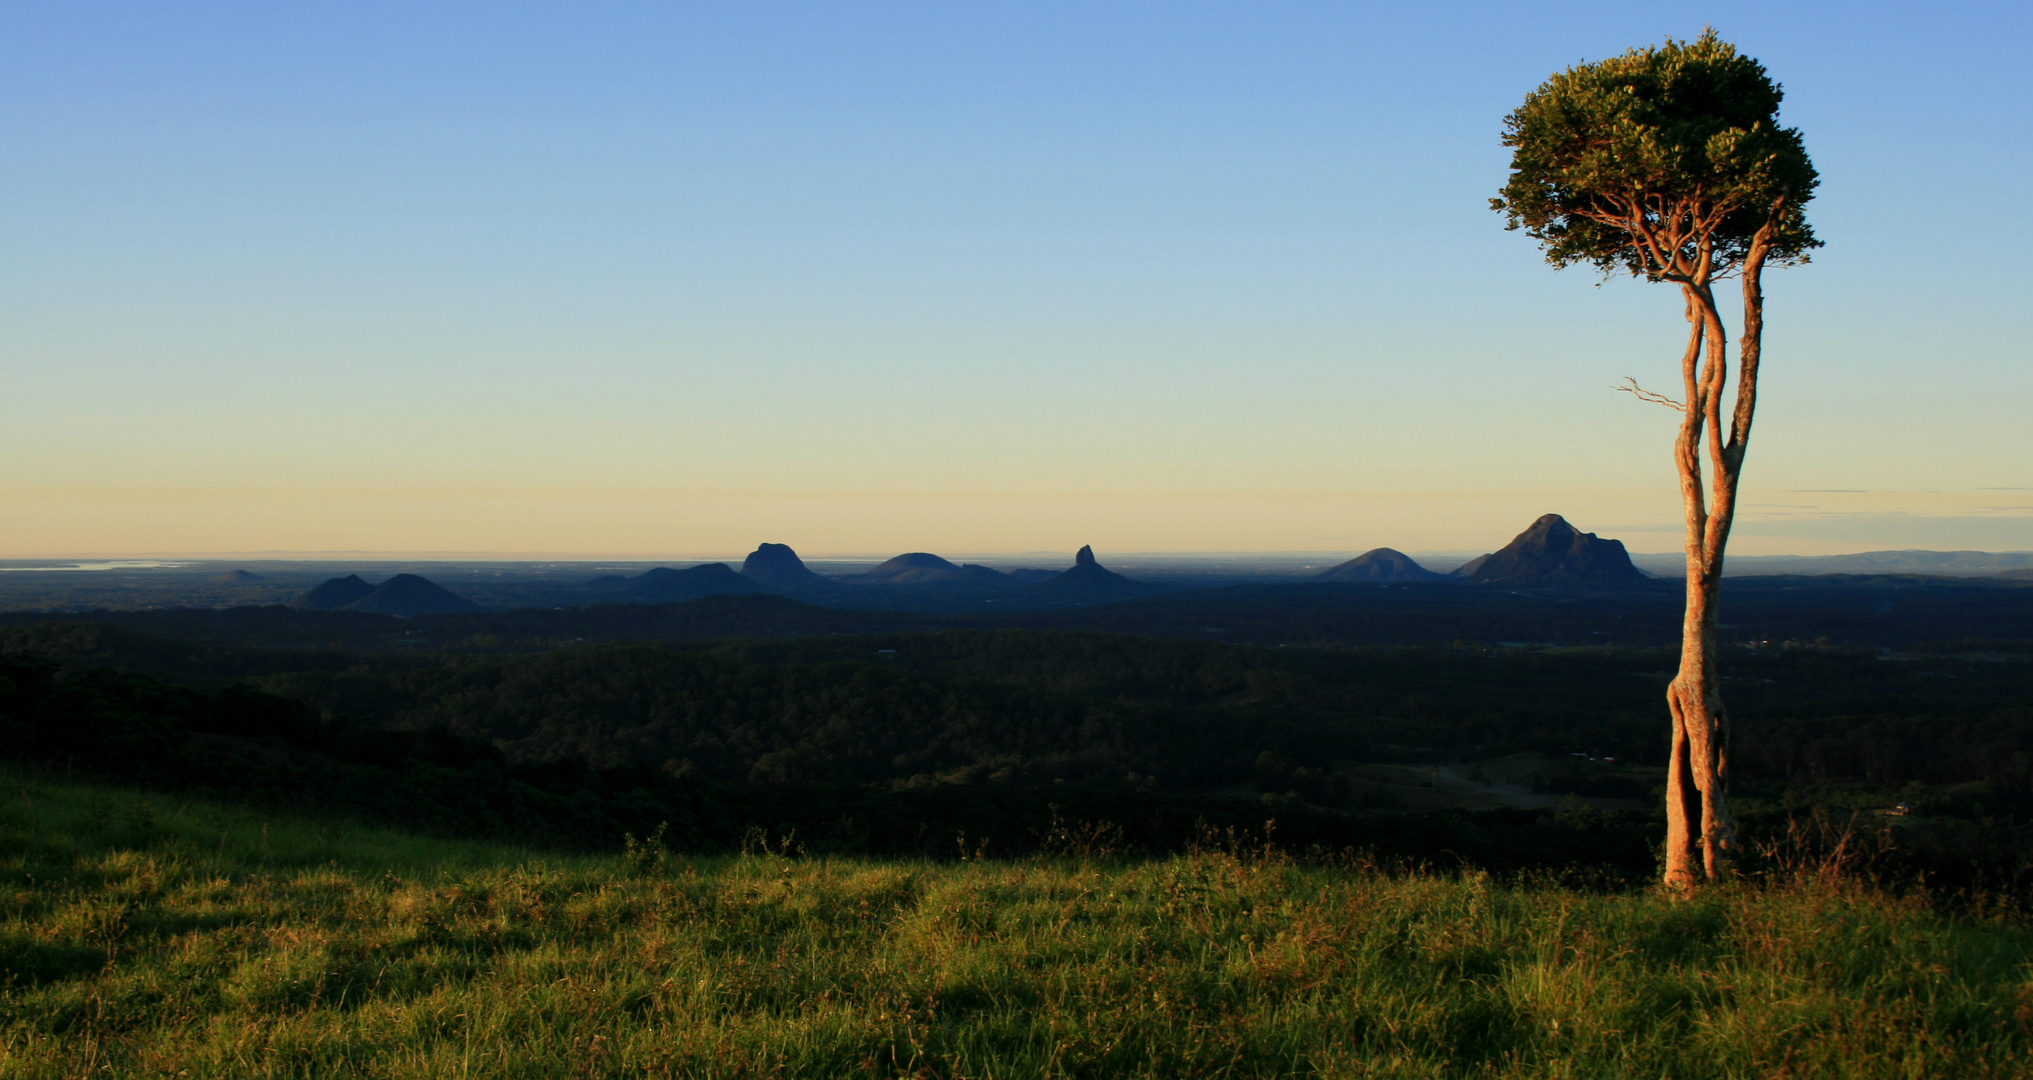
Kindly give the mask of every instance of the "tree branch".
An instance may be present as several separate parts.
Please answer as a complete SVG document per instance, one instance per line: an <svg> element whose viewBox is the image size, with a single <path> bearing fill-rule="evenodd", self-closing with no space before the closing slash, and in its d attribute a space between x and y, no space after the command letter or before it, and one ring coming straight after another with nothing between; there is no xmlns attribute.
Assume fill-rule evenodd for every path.
<svg viewBox="0 0 2033 1080"><path fill-rule="evenodd" d="M1640 400L1664 406L1679 412L1685 412L1685 404L1665 395L1644 389L1631 377L1625 377L1623 385L1612 385L1611 390L1628 393Z"/></svg>

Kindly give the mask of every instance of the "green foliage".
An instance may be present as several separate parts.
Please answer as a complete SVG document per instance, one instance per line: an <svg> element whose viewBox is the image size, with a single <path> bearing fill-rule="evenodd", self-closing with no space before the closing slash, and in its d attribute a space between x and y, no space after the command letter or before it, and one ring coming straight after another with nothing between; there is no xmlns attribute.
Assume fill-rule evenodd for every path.
<svg viewBox="0 0 2033 1080"><path fill-rule="evenodd" d="M1579 263L1659 280L1691 280L1700 269L1715 277L1743 263L1755 235L1769 224L1770 262L1803 262L1817 242L1803 212L1819 181L1797 130L1778 125L1781 91L1757 61L1739 54L1710 29L1692 43L1673 41L1556 73L1505 119L1504 145L1513 148L1512 176L1492 206L1506 215L1508 228L1522 228L1542 244L1555 267Z"/></svg>
<svg viewBox="0 0 2033 1080"><path fill-rule="evenodd" d="M1154 862L1082 854L1077 835L1063 856L939 863L757 854L673 863L662 877L639 877L623 857L569 859L0 776L0 1072L26 1080L78 1076L330 1076L1249 1077L2018 1076L2033 1068L2024 986L2033 930L2010 913L1952 915L1834 878L1798 876L1716 890L1689 904L1642 892L1584 894L1544 882L1504 886L1476 873L1385 872L1365 863L1302 864L1253 843L1215 844ZM129 846L124 828L145 801L157 832L145 846Z"/></svg>
<svg viewBox="0 0 2033 1080"><path fill-rule="evenodd" d="M670 853L664 842L669 822L660 822L655 829L639 840L633 833L624 833L624 863L634 877L663 877L669 868Z"/></svg>

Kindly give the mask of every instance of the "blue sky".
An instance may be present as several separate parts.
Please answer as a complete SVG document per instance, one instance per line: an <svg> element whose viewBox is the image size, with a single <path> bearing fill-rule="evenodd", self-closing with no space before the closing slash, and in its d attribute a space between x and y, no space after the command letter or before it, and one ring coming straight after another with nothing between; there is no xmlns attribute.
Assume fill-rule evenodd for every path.
<svg viewBox="0 0 2033 1080"><path fill-rule="evenodd" d="M2030 171L2033 17L2023 5L1578 5L1554 19L1529 6L1191 5L121 5L0 4L0 470L1 556L343 550L669 555L732 553L771 539L817 554L1063 550L1171 551L1487 549L1549 510L1647 551L1678 546L1670 415L1608 391L1624 375L1670 384L1682 323L1666 290L1550 269L1486 207L1505 174L1500 118L1554 69L1714 26L1777 76L1825 181L1811 214L1828 246L1811 266L1771 274L1765 387L1735 551L1806 553L1892 547L2033 549L2032 370L2024 327L2033 227L2017 206Z"/></svg>

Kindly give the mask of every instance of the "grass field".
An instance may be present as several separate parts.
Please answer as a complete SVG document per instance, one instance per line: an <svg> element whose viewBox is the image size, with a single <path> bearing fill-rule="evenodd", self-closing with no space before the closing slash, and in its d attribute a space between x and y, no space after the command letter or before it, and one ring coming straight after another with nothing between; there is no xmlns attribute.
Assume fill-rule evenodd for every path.
<svg viewBox="0 0 2033 1080"><path fill-rule="evenodd" d="M1219 848L1152 862L1077 857L928 864L797 857L764 850L726 858L558 858L0 774L0 962L6 970L0 1076L178 1076L1439 1077L1965 1077L2033 1075L2033 926L2012 914L1948 914L1921 901L1822 880L1730 887L1691 901L1497 883L1473 874L1385 873L1359 865L1305 865L1265 852Z"/></svg>

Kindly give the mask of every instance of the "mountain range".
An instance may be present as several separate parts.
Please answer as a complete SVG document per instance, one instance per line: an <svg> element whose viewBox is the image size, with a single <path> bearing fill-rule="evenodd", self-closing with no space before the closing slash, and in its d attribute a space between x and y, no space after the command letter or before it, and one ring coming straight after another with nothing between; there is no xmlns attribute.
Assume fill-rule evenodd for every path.
<svg viewBox="0 0 2033 1080"><path fill-rule="evenodd" d="M1559 514L1542 515L1502 549L1471 560L1447 575L1428 570L1395 548L1377 548L1316 575L1315 580L1325 582L1398 583L1454 581L1473 584L1572 585L1607 586L1639 584L1648 579L1633 563L1621 542L1578 531Z"/></svg>
<svg viewBox="0 0 2033 1080"><path fill-rule="evenodd" d="M736 570L722 561L681 568L657 567L635 575L608 574L576 585L580 603L669 604L716 596L772 593L830 607L962 611L970 604L997 603L1006 611L1112 603L1168 591L1163 585L1129 578L1103 567L1090 546L1082 546L1066 570L1021 569L1005 572L977 564L958 564L929 552L900 554L867 571L833 576L817 574L785 543L761 543ZM1320 582L1387 584L1455 582L1476 585L1620 586L1645 582L1618 541L1578 531L1556 513L1540 517L1502 549L1469 562L1449 576L1431 571L1396 549L1377 548L1319 574ZM404 573L374 586L356 574L324 581L297 598L294 607L314 611L348 610L410 616L478 612L480 606L418 575Z"/></svg>
<svg viewBox="0 0 2033 1080"><path fill-rule="evenodd" d="M346 610L408 617L479 612L480 606L441 587L418 575L403 573L392 576L378 585L370 585L356 574L328 580L307 591L292 605L300 609L317 611Z"/></svg>

